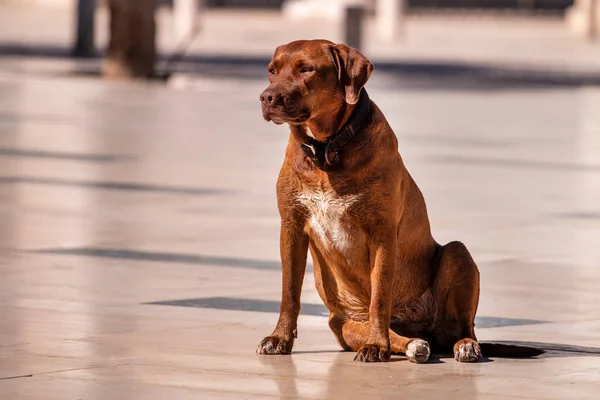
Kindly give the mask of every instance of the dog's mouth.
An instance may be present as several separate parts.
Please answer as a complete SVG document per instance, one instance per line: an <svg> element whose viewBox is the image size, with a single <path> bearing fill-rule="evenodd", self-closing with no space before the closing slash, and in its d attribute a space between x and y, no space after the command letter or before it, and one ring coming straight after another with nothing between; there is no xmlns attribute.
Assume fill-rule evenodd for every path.
<svg viewBox="0 0 600 400"><path fill-rule="evenodd" d="M270 109L272 108L263 108L263 117L267 122L271 121L278 125L285 123L294 124L302 124L310 118L310 112L307 110L303 110L297 114L291 115L285 111Z"/></svg>

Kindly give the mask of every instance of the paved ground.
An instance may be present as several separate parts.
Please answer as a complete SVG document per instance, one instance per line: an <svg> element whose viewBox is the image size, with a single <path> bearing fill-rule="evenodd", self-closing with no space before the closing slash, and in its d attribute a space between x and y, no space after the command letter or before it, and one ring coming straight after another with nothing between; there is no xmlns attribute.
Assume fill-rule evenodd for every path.
<svg viewBox="0 0 600 400"><path fill-rule="evenodd" d="M176 76L169 85L110 83L70 74L67 60L55 63L51 73L37 73L52 61L12 56L0 60L0 396L1 400L264 398L384 398L439 399L596 399L600 383L600 240L600 89L576 81L536 80L534 75L499 76L483 68L450 75L431 70L376 70L368 91L388 117L399 138L400 151L427 200L435 236L441 243L459 238L468 245L481 269L482 293L477 323L479 339L530 343L550 350L545 356L530 360L491 359L476 365L461 365L448 358L435 358L426 365L412 365L399 356L388 364L364 365L352 362L353 354L340 352L329 329L310 274L305 281L298 339L293 356L261 357L254 355L255 346L274 326L280 293L277 216L274 185L287 137L285 129L262 121L257 98L265 83L260 63L244 62L231 73Z"/></svg>

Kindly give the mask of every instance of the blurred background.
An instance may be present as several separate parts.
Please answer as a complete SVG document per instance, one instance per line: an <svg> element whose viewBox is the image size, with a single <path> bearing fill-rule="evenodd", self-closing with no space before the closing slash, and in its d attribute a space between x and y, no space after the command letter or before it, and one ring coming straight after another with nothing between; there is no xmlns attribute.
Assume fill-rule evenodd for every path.
<svg viewBox="0 0 600 400"><path fill-rule="evenodd" d="M41 399L268 398L386 398L398 386L412 398L423 398L423 390L437 398L595 399L600 372L600 257L600 0L203 0L0 0L0 391L2 400ZM275 183L288 139L287 128L263 121L258 97L267 84L266 67L276 46L293 40L322 38L357 46L376 66L367 88L398 136L400 153L426 198L434 236L441 243L459 239L468 246L481 270L482 290L477 322L479 339L530 343L551 350L545 358L458 366L448 361L422 366L395 363L370 369L352 363L353 354L339 353L308 265L296 355L265 360L253 354L258 342L271 331L277 319L281 287Z"/></svg>
<svg viewBox="0 0 600 400"><path fill-rule="evenodd" d="M511 63L515 66L575 69L597 67L598 56L589 43L597 37L598 4L596 0L404 0L196 0L148 0L134 1L80 0L2 0L0 49L5 56L45 56L50 60L72 56L106 58L102 72L108 76L131 76L164 75L177 70L202 72L209 62L221 66L228 66L235 60L252 68L251 61L270 56L275 46L299 37L319 37L348 42L378 61L443 61L449 63L489 63L501 66ZM92 68L90 72L100 72L100 68Z"/></svg>

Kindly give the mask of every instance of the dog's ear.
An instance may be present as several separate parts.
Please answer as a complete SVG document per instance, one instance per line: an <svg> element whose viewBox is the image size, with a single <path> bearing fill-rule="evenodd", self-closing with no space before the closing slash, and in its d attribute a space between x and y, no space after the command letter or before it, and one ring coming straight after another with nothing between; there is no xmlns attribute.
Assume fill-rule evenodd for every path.
<svg viewBox="0 0 600 400"><path fill-rule="evenodd" d="M368 80L374 68L373 64L363 55L356 49L343 44L338 44L332 47L332 54L335 66L338 71L338 81L344 90L346 102L350 104L355 104L359 101L360 92Z"/></svg>

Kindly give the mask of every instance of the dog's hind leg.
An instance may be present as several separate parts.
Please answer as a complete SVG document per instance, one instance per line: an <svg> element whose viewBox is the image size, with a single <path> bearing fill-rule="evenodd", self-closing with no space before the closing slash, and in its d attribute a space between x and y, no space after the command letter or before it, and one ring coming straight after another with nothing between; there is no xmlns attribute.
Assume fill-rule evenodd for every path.
<svg viewBox="0 0 600 400"><path fill-rule="evenodd" d="M434 285L434 295L437 308L433 331L433 335L437 344L443 348L452 349L455 359L460 362L478 362L481 357L481 350L476 338L474 330L474 321L479 301L480 283L479 271L467 248L461 242L451 242L440 248L438 263Z"/></svg>
<svg viewBox="0 0 600 400"><path fill-rule="evenodd" d="M341 347L347 351L357 351L366 344L369 332L369 327L367 322L359 322L343 318L331 313L329 320L329 325ZM424 340L416 338L407 338L399 335L389 329L390 347L391 353L404 353L411 362L419 363L423 363L427 361L430 355L430 350L428 342Z"/></svg>

